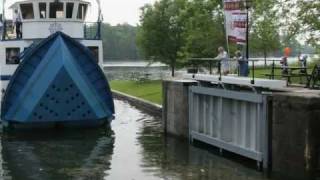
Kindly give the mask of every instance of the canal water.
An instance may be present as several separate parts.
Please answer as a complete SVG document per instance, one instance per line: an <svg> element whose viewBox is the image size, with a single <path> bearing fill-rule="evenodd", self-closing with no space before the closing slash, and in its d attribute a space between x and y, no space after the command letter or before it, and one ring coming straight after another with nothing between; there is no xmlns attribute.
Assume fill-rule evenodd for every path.
<svg viewBox="0 0 320 180"><path fill-rule="evenodd" d="M135 180L156 180L160 179L169 180L200 180L204 179L215 180L261 180L265 179L262 173L255 170L255 163L245 159L231 155L225 154L223 158L217 153L217 149L198 143L194 147L186 141L172 137L166 137L163 133L161 123L161 119L146 113L138 109L124 101L115 100L116 110L116 119L112 123L111 128L92 129L82 130L62 130L37 132L31 132L4 134L1 135L0 174L0 179L9 180L43 180L86 179Z"/></svg>

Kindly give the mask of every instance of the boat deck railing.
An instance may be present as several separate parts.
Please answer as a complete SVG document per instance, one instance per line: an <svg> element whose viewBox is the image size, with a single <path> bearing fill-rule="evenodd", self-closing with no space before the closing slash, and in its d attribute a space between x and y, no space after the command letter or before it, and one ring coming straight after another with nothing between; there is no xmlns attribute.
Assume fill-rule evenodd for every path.
<svg viewBox="0 0 320 180"><path fill-rule="evenodd" d="M84 39L93 40L101 40L101 22L88 22L84 23Z"/></svg>
<svg viewBox="0 0 320 180"><path fill-rule="evenodd" d="M90 40L101 40L101 22L85 22L84 25L83 31L84 36L83 39ZM15 27L13 22L11 21L13 20L6 20L5 22L4 20L3 26L2 33L0 29L0 40L4 41L17 40L21 40L24 38L21 39L17 38ZM22 27L23 29L23 24ZM22 36L23 37L23 33Z"/></svg>
<svg viewBox="0 0 320 180"><path fill-rule="evenodd" d="M14 25L12 21L13 20L7 20L3 22L3 27L1 31L1 35L0 39L3 41L8 40L17 40L17 37L15 31Z"/></svg>

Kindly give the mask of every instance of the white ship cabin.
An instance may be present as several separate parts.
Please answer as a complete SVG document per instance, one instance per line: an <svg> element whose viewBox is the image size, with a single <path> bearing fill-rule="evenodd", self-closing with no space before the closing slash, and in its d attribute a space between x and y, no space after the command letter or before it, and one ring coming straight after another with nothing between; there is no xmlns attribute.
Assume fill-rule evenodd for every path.
<svg viewBox="0 0 320 180"><path fill-rule="evenodd" d="M20 1L10 5L10 9L12 12L13 17L3 20L4 28L1 37L0 45L1 87L1 91L4 91L11 77L18 66L20 54L31 45L38 42L42 39L46 38L50 35L58 31L61 31L76 39L81 43L89 48L96 57L97 61L102 68L103 56L102 42L100 36L100 32L101 22L99 21L92 23L84 22L90 6L90 2L81 0L26 0L24 1ZM17 36L15 24L16 19L20 20L22 24L20 29L21 37Z"/></svg>

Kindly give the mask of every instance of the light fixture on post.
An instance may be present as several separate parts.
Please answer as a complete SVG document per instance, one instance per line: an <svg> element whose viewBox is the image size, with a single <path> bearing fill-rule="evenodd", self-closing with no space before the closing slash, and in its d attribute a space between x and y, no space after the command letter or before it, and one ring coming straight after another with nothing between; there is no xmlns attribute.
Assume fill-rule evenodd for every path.
<svg viewBox="0 0 320 180"><path fill-rule="evenodd" d="M242 5L244 9L245 7L246 11L246 20L247 18L246 23L246 58L249 62L249 9L251 8L252 4L252 0L242 0ZM254 70L254 61L252 61L252 77L251 84L254 84L254 77L255 79Z"/></svg>
<svg viewBox="0 0 320 180"><path fill-rule="evenodd" d="M243 6L246 10L247 19L246 24L246 58L249 59L249 9L250 9L252 4L252 0L242 0Z"/></svg>

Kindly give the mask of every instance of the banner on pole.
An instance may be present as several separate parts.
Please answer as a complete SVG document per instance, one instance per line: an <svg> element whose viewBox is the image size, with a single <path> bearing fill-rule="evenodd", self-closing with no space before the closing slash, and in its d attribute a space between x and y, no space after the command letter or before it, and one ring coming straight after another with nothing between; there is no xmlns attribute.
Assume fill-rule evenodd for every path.
<svg viewBox="0 0 320 180"><path fill-rule="evenodd" d="M242 44L246 42L246 33L247 15L246 11L241 9L241 6L242 0L224 0L225 23L226 33L227 39L231 42Z"/></svg>

